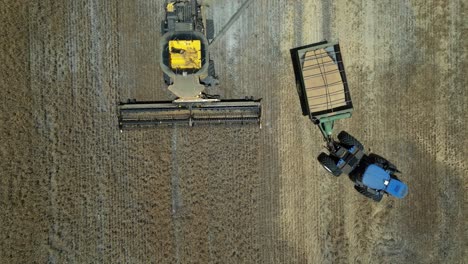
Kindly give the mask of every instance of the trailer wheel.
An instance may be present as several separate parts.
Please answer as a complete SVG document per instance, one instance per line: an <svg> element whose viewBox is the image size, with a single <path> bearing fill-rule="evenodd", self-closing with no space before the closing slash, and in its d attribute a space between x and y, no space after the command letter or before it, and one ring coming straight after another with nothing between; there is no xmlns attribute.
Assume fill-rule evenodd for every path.
<svg viewBox="0 0 468 264"><path fill-rule="evenodd" d="M338 138L341 143L350 147L352 146L356 146L358 149L363 150L364 148L362 144L356 139L345 131L342 131L338 134Z"/></svg>
<svg viewBox="0 0 468 264"><path fill-rule="evenodd" d="M207 19L206 22L206 29L205 27L206 32L206 36L208 40L210 40L214 39L215 32L214 29L214 21L211 19Z"/></svg>
<svg viewBox="0 0 468 264"><path fill-rule="evenodd" d="M322 152L317 158L320 163L328 172L337 177L341 175L342 172L338 167L334 161L330 156L325 153Z"/></svg>
<svg viewBox="0 0 468 264"><path fill-rule="evenodd" d="M377 202L380 202L382 199L383 198L383 194L374 194L368 191L367 188L362 187L355 185L354 187L356 191L363 195L364 196L373 200Z"/></svg>

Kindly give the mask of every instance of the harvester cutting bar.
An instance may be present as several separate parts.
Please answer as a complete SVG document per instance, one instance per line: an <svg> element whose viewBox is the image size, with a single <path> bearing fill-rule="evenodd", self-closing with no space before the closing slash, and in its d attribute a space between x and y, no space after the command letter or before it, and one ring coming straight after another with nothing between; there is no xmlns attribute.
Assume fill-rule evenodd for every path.
<svg viewBox="0 0 468 264"><path fill-rule="evenodd" d="M231 100L227 101L223 101L204 103L190 103L178 104L170 102L142 102L123 104L119 105L119 126L121 130L125 129L153 127L163 125L185 124L191 126L198 124L221 124L232 123L237 124L260 123L261 113L261 107L260 100Z"/></svg>

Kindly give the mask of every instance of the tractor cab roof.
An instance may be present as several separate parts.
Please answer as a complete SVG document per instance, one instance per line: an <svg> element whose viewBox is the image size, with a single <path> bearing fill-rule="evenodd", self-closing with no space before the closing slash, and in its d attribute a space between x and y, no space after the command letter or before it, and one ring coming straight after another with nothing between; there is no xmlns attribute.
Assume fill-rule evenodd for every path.
<svg viewBox="0 0 468 264"><path fill-rule="evenodd" d="M378 190L383 190L387 187L385 183L388 183L390 179L390 175L383 169L375 164L370 164L366 169L363 175L362 181L364 185L368 186L370 188Z"/></svg>
<svg viewBox="0 0 468 264"><path fill-rule="evenodd" d="M364 185L370 188L377 190L384 190L391 195L397 198L404 198L408 192L408 188L406 184L390 177L390 174L382 168L374 164L370 164L366 169L363 175L362 181Z"/></svg>

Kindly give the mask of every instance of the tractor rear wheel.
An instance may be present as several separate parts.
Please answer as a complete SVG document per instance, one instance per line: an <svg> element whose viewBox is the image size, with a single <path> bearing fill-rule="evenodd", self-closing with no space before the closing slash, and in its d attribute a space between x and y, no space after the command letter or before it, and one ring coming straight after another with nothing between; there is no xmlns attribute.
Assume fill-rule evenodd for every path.
<svg viewBox="0 0 468 264"><path fill-rule="evenodd" d="M337 177L341 175L342 171L338 167L334 161L330 156L325 153L322 152L318 157L318 160L320 163L328 172Z"/></svg>
<svg viewBox="0 0 468 264"><path fill-rule="evenodd" d="M357 192L358 190L358 192L366 197L371 199L377 202L380 202L382 200L383 196L382 194L374 194L368 191L367 188L362 187L355 185L354 187Z"/></svg>
<svg viewBox="0 0 468 264"><path fill-rule="evenodd" d="M363 150L364 148L362 144L356 139L345 131L342 131L338 134L338 138L341 143L350 147L352 146L356 146L358 149Z"/></svg>
<svg viewBox="0 0 468 264"><path fill-rule="evenodd" d="M389 170L393 171L398 172L396 166L384 158L374 153L370 153L369 157L375 165L376 164L386 170L388 169Z"/></svg>

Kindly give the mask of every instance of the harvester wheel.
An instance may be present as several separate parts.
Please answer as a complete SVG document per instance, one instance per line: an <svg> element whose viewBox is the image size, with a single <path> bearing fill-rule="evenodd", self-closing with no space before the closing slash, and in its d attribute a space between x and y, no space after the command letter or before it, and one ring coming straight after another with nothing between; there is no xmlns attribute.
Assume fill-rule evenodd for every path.
<svg viewBox="0 0 468 264"><path fill-rule="evenodd" d="M166 26L165 21L161 21L161 35L164 35L166 32Z"/></svg>
<svg viewBox="0 0 468 264"><path fill-rule="evenodd" d="M356 139L345 131L342 131L338 134L338 138L341 143L350 147L352 146L356 146L358 149L363 150L364 148L362 144Z"/></svg>
<svg viewBox="0 0 468 264"><path fill-rule="evenodd" d="M216 79L217 78L215 69L215 65L213 60L209 60L209 64L208 71L209 76L211 76Z"/></svg>
<svg viewBox="0 0 468 264"><path fill-rule="evenodd" d="M322 152L318 157L318 160L323 167L330 173L335 176L340 176L342 172L338 167L334 161L330 156L325 153Z"/></svg>
<svg viewBox="0 0 468 264"><path fill-rule="evenodd" d="M208 40L210 40L214 39L215 32L214 29L214 21L211 19L207 19L206 22L206 29L205 27L206 32L206 36Z"/></svg>
<svg viewBox="0 0 468 264"><path fill-rule="evenodd" d="M168 75L164 73L164 81L166 85L170 85L171 83L171 79Z"/></svg>
<svg viewBox="0 0 468 264"><path fill-rule="evenodd" d="M382 200L383 196L382 194L374 194L368 191L367 188L362 187L355 185L354 187L357 192L358 190L358 192L366 197L371 199L377 202L380 202Z"/></svg>

